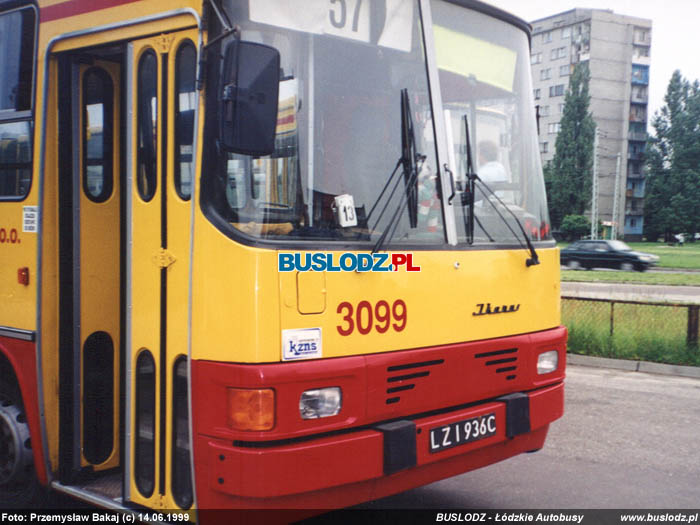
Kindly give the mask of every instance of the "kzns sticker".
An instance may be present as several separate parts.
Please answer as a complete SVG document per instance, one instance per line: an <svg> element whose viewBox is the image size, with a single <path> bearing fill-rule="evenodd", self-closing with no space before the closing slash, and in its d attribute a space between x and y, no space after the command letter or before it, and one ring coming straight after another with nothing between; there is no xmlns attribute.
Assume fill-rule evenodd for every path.
<svg viewBox="0 0 700 525"><path fill-rule="evenodd" d="M322 335L321 328L312 328L308 329L291 329L282 331L283 359L284 361L301 359L318 358L322 357Z"/></svg>

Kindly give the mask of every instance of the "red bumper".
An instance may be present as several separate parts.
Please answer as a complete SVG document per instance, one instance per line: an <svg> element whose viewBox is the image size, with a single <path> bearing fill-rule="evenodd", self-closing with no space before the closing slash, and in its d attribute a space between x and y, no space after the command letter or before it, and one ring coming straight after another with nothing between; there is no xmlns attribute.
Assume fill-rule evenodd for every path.
<svg viewBox="0 0 700 525"><path fill-rule="evenodd" d="M202 508L339 508L386 496L485 466L524 452L539 449L544 443L549 423L563 414L564 392L563 383L529 393L531 432L511 438L505 436L505 403L493 402L436 416L415 420L417 436L416 441L417 465L391 475L383 475L383 432L371 429L290 444L261 448L236 447L229 443L198 436L195 443L198 505ZM496 413L498 430L495 436L431 454L429 450L430 429L490 412Z"/></svg>
<svg viewBox="0 0 700 525"><path fill-rule="evenodd" d="M198 507L203 508L339 508L382 497L491 464L523 452L543 447L549 424L563 415L564 393L565 330L557 329L543 333L495 341L457 345L445 353L445 347L304 363L253 366L193 362L193 400L195 469ZM400 367L405 376L406 357L421 364L438 362L434 352L440 352L448 365L473 363L499 348L513 349L514 339L520 352L518 378L505 381L503 391L484 390L478 384L472 392L466 381L455 383L460 374L449 380L455 366L445 367L445 375L440 378L439 367L434 365L432 382L441 383L445 395L431 401L451 410L426 410L425 399L419 399L394 412L393 417L381 417L366 406L366 395L388 386L372 382L373 364L380 362L383 369ZM223 395L221 389L226 381L231 386L255 387L265 385L276 389L278 417L274 431L244 433L229 431L217 414L226 413L219 400ZM496 418L496 433L489 437L436 452L430 453L430 429L480 416L493 413ZM298 416L298 390L328 385L343 385L345 406L339 415L329 419L302 422ZM387 471L386 457L393 455L391 447L406 448L395 436L389 437L381 423L388 420L406 422L416 434L408 439L412 462L397 472ZM528 373L539 351L552 348L560 350L559 369L545 378ZM457 390L473 396L476 390L488 391L487 401L454 403L450 393ZM517 409L513 411L501 397L514 391L521 393ZM432 390L433 385L429 375L406 381L425 381L412 389ZM280 370L305 372L282 377ZM295 403L297 421L292 421L293 409ZM518 412L518 421L513 424L513 412ZM512 359L498 354L494 359ZM514 384L516 388L508 390L504 387ZM330 384L319 377L330 377ZM387 385L393 389L399 381Z"/></svg>

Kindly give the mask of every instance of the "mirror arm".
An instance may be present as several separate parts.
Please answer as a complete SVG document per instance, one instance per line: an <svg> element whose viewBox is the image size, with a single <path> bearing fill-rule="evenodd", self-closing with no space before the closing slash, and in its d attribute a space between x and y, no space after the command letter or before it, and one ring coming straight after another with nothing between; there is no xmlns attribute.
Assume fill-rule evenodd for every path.
<svg viewBox="0 0 700 525"><path fill-rule="evenodd" d="M232 28L227 28L219 35L214 38L208 42L203 47L203 51L206 51L209 47L213 45L219 41L233 34L235 38L240 39L240 26L236 26Z"/></svg>
<svg viewBox="0 0 700 525"><path fill-rule="evenodd" d="M232 25L225 12L219 9L219 6L217 5L215 0L209 0L209 4L210 4L218 19L221 25L224 29L224 32L229 32L233 29Z"/></svg>

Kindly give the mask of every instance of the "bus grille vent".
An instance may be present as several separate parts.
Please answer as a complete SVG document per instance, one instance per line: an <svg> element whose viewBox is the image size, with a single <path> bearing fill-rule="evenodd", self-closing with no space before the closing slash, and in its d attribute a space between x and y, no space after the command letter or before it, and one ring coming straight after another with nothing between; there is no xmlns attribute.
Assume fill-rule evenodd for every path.
<svg viewBox="0 0 700 525"><path fill-rule="evenodd" d="M503 375L507 381L513 380L517 377L518 359L518 348L506 349L475 354L475 358L484 364L487 369L494 370L496 374Z"/></svg>
<svg viewBox="0 0 700 525"><path fill-rule="evenodd" d="M394 365L387 367L388 376L387 381L388 387L386 392L389 397L385 400L387 405L398 403L401 399L398 393L415 389L417 383L412 381L429 376L430 372L429 368L444 363L444 359L436 359L434 360Z"/></svg>

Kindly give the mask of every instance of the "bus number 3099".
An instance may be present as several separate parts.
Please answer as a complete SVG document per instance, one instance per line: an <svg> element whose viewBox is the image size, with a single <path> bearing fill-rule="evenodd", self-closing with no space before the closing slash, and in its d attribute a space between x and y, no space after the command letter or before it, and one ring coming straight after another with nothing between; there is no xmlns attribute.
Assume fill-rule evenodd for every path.
<svg viewBox="0 0 700 525"><path fill-rule="evenodd" d="M361 335L368 335L373 329L381 334L385 333L391 328L397 332L403 331L407 323L407 306L403 300L398 299L390 306L386 300L379 300L374 306L368 301L360 301L355 309L350 302L341 302L337 308L337 313L342 315L343 323L336 326L340 336L350 336L356 329Z"/></svg>

